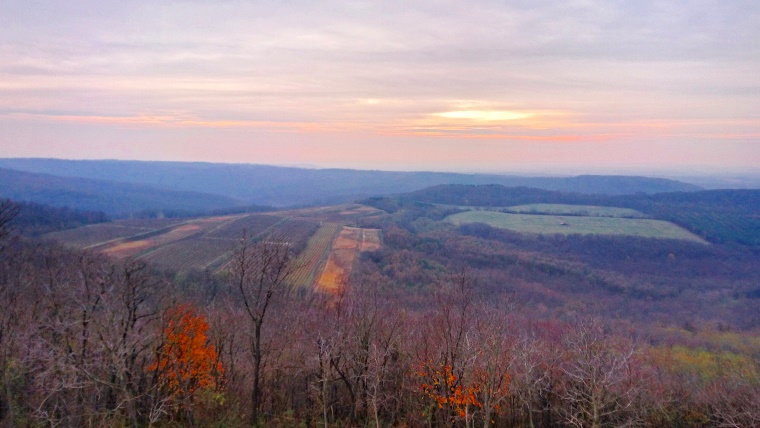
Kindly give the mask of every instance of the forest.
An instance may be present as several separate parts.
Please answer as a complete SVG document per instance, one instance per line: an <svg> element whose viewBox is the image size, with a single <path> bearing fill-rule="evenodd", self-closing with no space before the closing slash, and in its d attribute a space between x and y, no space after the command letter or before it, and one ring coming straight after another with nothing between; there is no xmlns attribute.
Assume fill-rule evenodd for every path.
<svg viewBox="0 0 760 428"><path fill-rule="evenodd" d="M457 226L440 221L460 209L428 203L381 199L365 202L385 210L388 214L364 219L358 226L380 229L382 249L361 254L343 288L333 294L291 285L292 274L298 270L296 249L274 237L250 239L242 232L226 270L217 274L206 271L170 272L134 259L116 259L21 233L23 207L6 199L0 206L0 426L151 426L494 427L751 427L760 425L760 318L757 313L760 255L755 247L736 242L707 244L663 239L585 235L527 235L479 224ZM78 213L52 211L48 214L74 219ZM82 222L106 221L98 216L82 215Z"/></svg>

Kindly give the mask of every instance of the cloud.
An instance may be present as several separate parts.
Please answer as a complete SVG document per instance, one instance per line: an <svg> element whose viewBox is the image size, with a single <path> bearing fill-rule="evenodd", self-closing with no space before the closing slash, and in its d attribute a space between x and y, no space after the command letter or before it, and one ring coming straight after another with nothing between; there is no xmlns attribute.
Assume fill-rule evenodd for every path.
<svg viewBox="0 0 760 428"><path fill-rule="evenodd" d="M60 2L10 2L0 16L0 111L22 123L62 121L88 126L226 129L233 128L302 133L305 146L310 133L335 133L333 141L343 138L362 144L375 136L476 139L592 141L634 137L663 139L687 136L700 144L720 145L720 136L737 135L752 139L760 130L757 96L760 88L756 75L760 65L760 6L754 2L561 0L456 2L452 0L423 1L194 1ZM12 138L39 141L33 126ZM323 135L312 139L328 150ZM225 144L221 134L216 144Z"/></svg>
<svg viewBox="0 0 760 428"><path fill-rule="evenodd" d="M460 110L458 111L451 111L431 114L434 116L450 119L458 119L475 121L496 122L512 121L529 118L533 115L530 113L512 111L496 110L489 110L485 111L481 110Z"/></svg>

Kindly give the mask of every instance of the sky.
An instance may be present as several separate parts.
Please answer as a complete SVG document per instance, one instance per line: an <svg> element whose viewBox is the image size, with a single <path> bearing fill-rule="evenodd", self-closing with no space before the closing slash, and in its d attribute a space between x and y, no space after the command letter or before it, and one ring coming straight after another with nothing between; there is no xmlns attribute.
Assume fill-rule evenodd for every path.
<svg viewBox="0 0 760 428"><path fill-rule="evenodd" d="M228 1L224 0L152 1L0 1L0 157L36 157L200 161L375 169L545 173L671 171L682 173L760 171L760 3L754 0L708 1L589 0L359 1Z"/></svg>

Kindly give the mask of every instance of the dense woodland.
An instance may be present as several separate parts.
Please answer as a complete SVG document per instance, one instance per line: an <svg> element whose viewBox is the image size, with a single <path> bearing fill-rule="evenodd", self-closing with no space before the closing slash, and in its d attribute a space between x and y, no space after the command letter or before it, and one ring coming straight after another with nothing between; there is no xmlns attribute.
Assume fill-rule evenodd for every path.
<svg viewBox="0 0 760 428"><path fill-rule="evenodd" d="M91 224L101 223L110 221L110 219L105 213L98 211L82 211L66 207L57 207L29 202L16 202L11 205L6 201L6 206L13 206L16 213L10 226L16 231L24 235L31 236L39 236L56 231L75 228ZM0 203L4 202L0 199Z"/></svg>
<svg viewBox="0 0 760 428"><path fill-rule="evenodd" d="M158 272L138 261L120 261L21 236L8 230L18 206L4 201L0 219L0 426L235 426L603 427L607 426L750 427L760 425L760 320L757 314L760 255L753 247L736 244L705 245L656 239L521 235L477 224L458 227L437 222L455 208L398 202L393 214L367 222L382 229L384 248L362 258L342 294L324 295L289 287L288 276L295 267L293 249L271 240L241 240L226 274Z"/></svg>

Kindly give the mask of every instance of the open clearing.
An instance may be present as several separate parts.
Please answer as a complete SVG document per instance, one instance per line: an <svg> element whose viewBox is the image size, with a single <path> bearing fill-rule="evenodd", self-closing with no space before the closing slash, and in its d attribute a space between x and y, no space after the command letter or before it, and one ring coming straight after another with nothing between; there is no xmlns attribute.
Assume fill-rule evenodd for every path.
<svg viewBox="0 0 760 428"><path fill-rule="evenodd" d="M565 215L593 217L635 218L648 218L648 216L636 210L625 208L601 206L581 205L553 204L548 204L538 203L536 204L530 204L507 207L503 211L511 213L526 214Z"/></svg>
<svg viewBox="0 0 760 428"><path fill-rule="evenodd" d="M337 237L333 240L329 256L322 272L315 286L315 290L331 294L339 293L345 286L356 259L361 252L378 250L381 245L380 241L379 230L375 229L366 229L350 227L343 227Z"/></svg>
<svg viewBox="0 0 760 428"><path fill-rule="evenodd" d="M696 235L674 224L660 220L602 217L590 217L549 215L515 214L487 211L469 211L449 216L444 220L457 225L469 223L484 223L492 226L511 230L522 233L543 234L583 234L618 235L686 240L703 243L707 242Z"/></svg>

